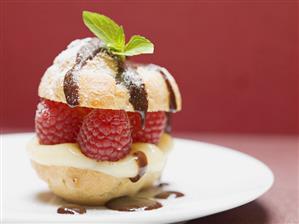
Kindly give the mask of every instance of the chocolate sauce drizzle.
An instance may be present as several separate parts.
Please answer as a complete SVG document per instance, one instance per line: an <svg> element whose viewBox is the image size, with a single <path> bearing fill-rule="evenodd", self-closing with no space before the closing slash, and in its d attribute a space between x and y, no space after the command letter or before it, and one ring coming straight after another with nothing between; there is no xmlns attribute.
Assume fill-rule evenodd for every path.
<svg viewBox="0 0 299 224"><path fill-rule="evenodd" d="M177 105L175 93L167 75L161 70L160 69L160 74L161 74L164 80L168 90L169 96L169 112L166 113L167 119L167 120L165 128L165 132L167 133L171 133L172 129L171 124L172 113L176 111L177 111Z"/></svg>
<svg viewBox="0 0 299 224"><path fill-rule="evenodd" d="M133 154L133 155L135 158L136 162L138 166L138 172L136 176L131 178L130 177L131 182L136 182L145 174L148 162L146 156L143 152L139 151L138 151Z"/></svg>
<svg viewBox="0 0 299 224"><path fill-rule="evenodd" d="M166 119L167 117L166 122L165 129L164 131L169 134L172 132L172 114L173 113L169 112L164 113L166 114Z"/></svg>
<svg viewBox="0 0 299 224"><path fill-rule="evenodd" d="M161 74L165 81L165 83L167 87L169 94L169 110L170 112L174 112L177 111L177 106L175 93L171 84L167 75L162 71L160 71Z"/></svg>
<svg viewBox="0 0 299 224"><path fill-rule="evenodd" d="M102 43L99 39L95 38L92 38L87 44L80 48L77 54L75 63L71 69L67 72L64 78L64 80L63 87L66 100L69 106L74 107L79 105L79 88L77 80L76 73L86 64L87 60L89 60L96 56L101 50L105 50L102 47Z"/></svg>
<svg viewBox="0 0 299 224"><path fill-rule="evenodd" d="M145 85L141 77L136 70L136 68L123 63L121 66L119 63L119 68L120 68L118 73L116 76L116 80L117 84L121 83L128 89L130 98L129 97L129 101L133 107L135 111L139 113L141 115L142 127L144 127L145 120L147 109L148 111L148 104L147 93L145 87Z"/></svg>

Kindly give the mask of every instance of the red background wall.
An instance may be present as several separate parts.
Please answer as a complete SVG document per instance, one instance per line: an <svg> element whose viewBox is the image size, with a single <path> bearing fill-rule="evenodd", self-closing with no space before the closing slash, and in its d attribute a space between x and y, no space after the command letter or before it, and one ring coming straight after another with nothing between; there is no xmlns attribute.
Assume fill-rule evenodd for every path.
<svg viewBox="0 0 299 224"><path fill-rule="evenodd" d="M176 78L182 92L184 110L175 116L175 130L181 131L247 132L260 133L298 133L298 22L296 1L151 1L131 1L125 2L115 1L3 1L1 3L1 126L4 131L32 129L34 112L38 100L37 87L43 73L55 57L71 40L92 35L82 23L81 14L82 10L98 11L111 17L124 26L128 37L133 34L141 34L151 39L155 44L155 55L136 57L139 61L156 63L167 67Z"/></svg>

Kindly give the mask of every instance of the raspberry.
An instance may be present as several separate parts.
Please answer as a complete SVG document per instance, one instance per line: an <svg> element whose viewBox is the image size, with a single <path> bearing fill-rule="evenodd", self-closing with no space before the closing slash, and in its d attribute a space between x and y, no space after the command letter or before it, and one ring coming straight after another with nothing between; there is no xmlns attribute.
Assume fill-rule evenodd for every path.
<svg viewBox="0 0 299 224"><path fill-rule="evenodd" d="M146 127L142 128L141 119L141 115L138 113L133 112L129 112L128 115L129 117L132 130L132 134L133 142L142 142L151 143L155 144L158 143L161 136L165 128L166 122L166 117L164 112L148 112L146 115L145 126Z"/></svg>
<svg viewBox="0 0 299 224"><path fill-rule="evenodd" d="M124 157L129 153L131 144L132 142L130 125L128 117L126 112L121 110L108 110L96 109L86 116L84 120L78 136L78 142L81 148L82 153L88 157L99 161L115 161L119 160Z"/></svg>
<svg viewBox="0 0 299 224"><path fill-rule="evenodd" d="M79 132L84 116L90 112L90 109L86 108L71 108L66 104L43 99L42 98L39 104L38 103L35 119L35 125L36 131L40 144L44 144L49 145L63 143L71 143L76 142L77 136Z"/></svg>

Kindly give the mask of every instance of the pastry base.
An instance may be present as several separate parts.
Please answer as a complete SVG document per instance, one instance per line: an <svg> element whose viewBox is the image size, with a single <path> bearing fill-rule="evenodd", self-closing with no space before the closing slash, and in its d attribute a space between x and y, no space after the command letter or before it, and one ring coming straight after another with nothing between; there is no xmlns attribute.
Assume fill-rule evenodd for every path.
<svg viewBox="0 0 299 224"><path fill-rule="evenodd" d="M102 205L111 199L127 195L133 195L142 189L152 185L161 177L161 172L151 173L147 173L138 181L134 183L128 178L121 178L115 177L99 172L91 170L60 166L48 166L39 164L33 161L31 161L34 168L40 178L47 182L49 187L54 194L70 202L78 204L89 205Z"/></svg>

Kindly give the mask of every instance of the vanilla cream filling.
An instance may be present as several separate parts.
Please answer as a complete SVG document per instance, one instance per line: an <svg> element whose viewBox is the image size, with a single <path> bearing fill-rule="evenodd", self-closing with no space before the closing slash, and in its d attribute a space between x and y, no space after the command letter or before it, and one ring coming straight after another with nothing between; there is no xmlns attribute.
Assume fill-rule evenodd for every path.
<svg viewBox="0 0 299 224"><path fill-rule="evenodd" d="M146 173L151 172L160 172L163 168L165 164L168 152L172 146L172 140L171 136L167 134L163 134L158 145L146 143L136 143L132 144L130 154L124 158L116 162L102 161L98 161L88 158L82 153L78 144L74 143L68 143L52 145L43 145L39 144L38 139L35 137L31 140L27 146L27 151L31 159L39 164L51 166L64 166L97 171L116 177L124 178L131 177L135 177L138 173L139 168L136 162L136 157L132 154L137 151L141 151L146 155L148 163L146 170Z"/></svg>

